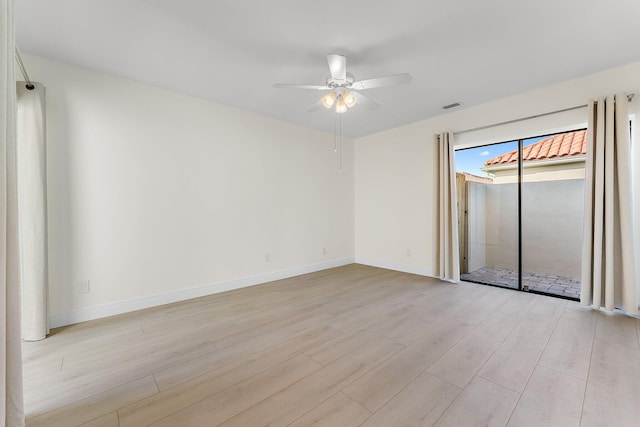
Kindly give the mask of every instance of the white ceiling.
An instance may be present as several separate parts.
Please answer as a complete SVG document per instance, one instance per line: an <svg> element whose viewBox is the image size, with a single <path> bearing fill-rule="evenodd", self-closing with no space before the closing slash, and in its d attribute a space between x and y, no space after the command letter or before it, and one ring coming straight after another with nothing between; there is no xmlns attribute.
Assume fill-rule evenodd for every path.
<svg viewBox="0 0 640 427"><path fill-rule="evenodd" d="M16 5L17 43L21 50L249 110L319 129L333 131L334 117L327 109L310 114L305 110L319 99L321 92L272 88L272 83L300 83L323 84L328 73L326 54L336 53L348 56L347 68L358 80L406 72L415 77L408 86L367 90L366 94L383 105L379 110L365 111L357 106L342 116L343 134L358 137L443 113L441 106L459 101L465 107L640 60L640 1L636 0L377 0L209 0L17 0ZM46 83L46 76L36 74L32 78Z"/></svg>

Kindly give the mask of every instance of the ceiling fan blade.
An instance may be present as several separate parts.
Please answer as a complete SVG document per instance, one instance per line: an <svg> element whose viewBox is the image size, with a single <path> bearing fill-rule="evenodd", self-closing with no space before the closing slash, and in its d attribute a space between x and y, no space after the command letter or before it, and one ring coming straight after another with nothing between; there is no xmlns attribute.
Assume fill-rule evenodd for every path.
<svg viewBox="0 0 640 427"><path fill-rule="evenodd" d="M360 90L389 86L404 84L411 82L412 78L411 74L406 73L400 74L370 79L354 82L351 86L353 89Z"/></svg>
<svg viewBox="0 0 640 427"><path fill-rule="evenodd" d="M309 109L308 107L307 112L313 112L317 111L323 106L321 100L313 104Z"/></svg>
<svg viewBox="0 0 640 427"><path fill-rule="evenodd" d="M361 106L366 109L369 110L374 110L379 108L380 104L372 100L368 97L360 93L353 91L352 92L355 96L357 100L357 102L356 106Z"/></svg>
<svg viewBox="0 0 640 427"><path fill-rule="evenodd" d="M331 88L325 85L316 85L294 84L278 84L278 83L273 85L274 88L289 88L296 89L317 90L330 90Z"/></svg>
<svg viewBox="0 0 640 427"><path fill-rule="evenodd" d="M341 55L333 54L328 54L327 57L329 67L332 78L337 80L346 81L346 57Z"/></svg>

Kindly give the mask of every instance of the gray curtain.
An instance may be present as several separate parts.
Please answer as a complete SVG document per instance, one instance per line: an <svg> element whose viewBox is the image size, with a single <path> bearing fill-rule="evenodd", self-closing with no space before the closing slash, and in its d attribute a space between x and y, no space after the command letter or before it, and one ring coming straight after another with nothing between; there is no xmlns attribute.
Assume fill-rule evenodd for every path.
<svg viewBox="0 0 640 427"><path fill-rule="evenodd" d="M26 82L17 82L17 174L20 248L21 260L22 320L22 336L24 340L31 341L44 339L49 332L47 302L48 275L47 262L46 158L45 105L45 88L41 83L31 82L32 86L28 87Z"/></svg>
<svg viewBox="0 0 640 427"><path fill-rule="evenodd" d="M24 426L24 408L23 404L20 313L20 260L19 255L16 169L16 96L14 66L15 41L13 20L14 10L14 0L0 0L0 382L0 425L15 427Z"/></svg>
<svg viewBox="0 0 640 427"><path fill-rule="evenodd" d="M632 218L632 192L630 138L628 107L628 101L625 93L589 102L587 142L585 213L582 270L581 303L596 308L604 307L609 310L619 307L631 314L637 314L636 283L634 260L634 240Z"/></svg>
<svg viewBox="0 0 640 427"><path fill-rule="evenodd" d="M460 278L458 230L455 171L453 137L452 133L442 133L435 136L436 143L438 148L438 213L439 233L438 240L439 246L438 257L439 270L437 276L442 280L454 282L459 282Z"/></svg>

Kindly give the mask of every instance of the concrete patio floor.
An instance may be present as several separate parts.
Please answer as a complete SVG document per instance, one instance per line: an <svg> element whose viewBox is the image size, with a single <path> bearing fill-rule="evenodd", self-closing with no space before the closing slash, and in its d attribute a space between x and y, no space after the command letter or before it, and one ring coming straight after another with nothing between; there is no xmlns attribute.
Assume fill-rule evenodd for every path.
<svg viewBox="0 0 640 427"><path fill-rule="evenodd" d="M580 279L562 276L528 272L523 272L523 286L528 285L530 290L575 299L579 299L580 295ZM461 274L461 280L488 284L518 289L518 272L513 270L490 267L483 267L472 272Z"/></svg>

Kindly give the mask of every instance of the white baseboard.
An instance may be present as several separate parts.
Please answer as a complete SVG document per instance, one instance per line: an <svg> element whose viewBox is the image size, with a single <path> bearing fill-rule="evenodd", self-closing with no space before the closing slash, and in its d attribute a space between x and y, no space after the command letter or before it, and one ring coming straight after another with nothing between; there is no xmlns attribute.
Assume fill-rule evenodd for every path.
<svg viewBox="0 0 640 427"><path fill-rule="evenodd" d="M354 263L354 258L349 257L330 261L322 263L309 265L253 276L186 289L163 294L153 295L136 299L107 304L49 316L49 328L54 328L130 312L143 309L190 299L227 291L265 283L346 265Z"/></svg>
<svg viewBox="0 0 640 427"><path fill-rule="evenodd" d="M408 273L430 277L435 277L431 269L427 267L406 265L404 264L390 262L367 258L359 257L355 257L355 263L381 268Z"/></svg>

